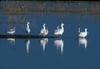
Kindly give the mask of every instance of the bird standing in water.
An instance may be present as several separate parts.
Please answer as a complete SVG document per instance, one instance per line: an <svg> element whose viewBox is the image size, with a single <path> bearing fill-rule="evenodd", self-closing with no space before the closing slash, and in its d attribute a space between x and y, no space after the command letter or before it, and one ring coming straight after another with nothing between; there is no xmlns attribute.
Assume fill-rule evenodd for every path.
<svg viewBox="0 0 100 69"><path fill-rule="evenodd" d="M64 23L61 23L61 29L58 25L57 28L54 32L54 35L58 35L56 36L61 35L64 33Z"/></svg>
<svg viewBox="0 0 100 69"><path fill-rule="evenodd" d="M30 33L30 25L29 27L30 23L31 22L27 22L26 31L29 35Z"/></svg>
<svg viewBox="0 0 100 69"><path fill-rule="evenodd" d="M41 36L45 36L48 35L48 29L47 29L45 24L43 24L43 28L41 29L40 34Z"/></svg>
<svg viewBox="0 0 100 69"><path fill-rule="evenodd" d="M12 28L6 33L13 35L15 32L15 27L13 28Z"/></svg>
<svg viewBox="0 0 100 69"><path fill-rule="evenodd" d="M83 38L87 37L88 32L86 27L84 32L80 32L80 27L79 30L79 35L77 35L81 38Z"/></svg>

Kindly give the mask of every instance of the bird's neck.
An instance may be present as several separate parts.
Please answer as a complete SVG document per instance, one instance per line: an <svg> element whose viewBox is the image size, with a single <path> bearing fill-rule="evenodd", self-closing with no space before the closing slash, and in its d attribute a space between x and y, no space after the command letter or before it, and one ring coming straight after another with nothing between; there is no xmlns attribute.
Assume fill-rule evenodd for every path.
<svg viewBox="0 0 100 69"><path fill-rule="evenodd" d="M29 26L29 24L26 25Z"/></svg>
<svg viewBox="0 0 100 69"><path fill-rule="evenodd" d="M44 25L43 27L45 29L46 29Z"/></svg>
<svg viewBox="0 0 100 69"><path fill-rule="evenodd" d="M85 30L86 33L89 33L87 32L89 31Z"/></svg>
<svg viewBox="0 0 100 69"><path fill-rule="evenodd" d="M62 27L61 25L61 29L64 29L63 25Z"/></svg>
<svg viewBox="0 0 100 69"><path fill-rule="evenodd" d="M28 29L29 28L29 24L27 24Z"/></svg>

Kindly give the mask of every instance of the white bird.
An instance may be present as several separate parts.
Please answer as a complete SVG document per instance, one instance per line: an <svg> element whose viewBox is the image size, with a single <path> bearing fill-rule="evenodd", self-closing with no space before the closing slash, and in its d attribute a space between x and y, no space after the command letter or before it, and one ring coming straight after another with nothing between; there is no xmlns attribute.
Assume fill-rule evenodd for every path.
<svg viewBox="0 0 100 69"><path fill-rule="evenodd" d="M78 36L82 38L83 38L87 37L88 32L86 27L84 32L80 32L80 27L79 29L79 35Z"/></svg>
<svg viewBox="0 0 100 69"><path fill-rule="evenodd" d="M58 25L57 28L54 32L54 35L58 35L56 36L61 35L64 33L64 22L63 24L62 22L61 27L60 29Z"/></svg>
<svg viewBox="0 0 100 69"><path fill-rule="evenodd" d="M45 51L45 48L48 42L48 38L44 38L40 40L40 42L43 47L43 51Z"/></svg>
<svg viewBox="0 0 100 69"><path fill-rule="evenodd" d="M30 26L29 28L30 22L27 22L26 31L29 35L30 31Z"/></svg>
<svg viewBox="0 0 100 69"><path fill-rule="evenodd" d="M59 40L55 40L54 43L57 47L57 49L60 48L61 49L61 53L63 53L64 43L65 42L61 39Z"/></svg>
<svg viewBox="0 0 100 69"><path fill-rule="evenodd" d="M15 32L15 27L13 28L12 28L6 33L13 35Z"/></svg>
<svg viewBox="0 0 100 69"><path fill-rule="evenodd" d="M79 46L81 44L82 46L83 44L86 49L87 47L87 39L85 38L79 38Z"/></svg>
<svg viewBox="0 0 100 69"><path fill-rule="evenodd" d="M45 24L43 24L43 27L40 32L40 35L45 36L48 34L48 29L47 29Z"/></svg>

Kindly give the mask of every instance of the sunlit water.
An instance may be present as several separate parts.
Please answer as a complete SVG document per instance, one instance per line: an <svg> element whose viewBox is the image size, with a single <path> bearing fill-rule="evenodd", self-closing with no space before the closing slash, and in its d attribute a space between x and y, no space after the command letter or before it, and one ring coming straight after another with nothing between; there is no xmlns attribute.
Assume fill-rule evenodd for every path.
<svg viewBox="0 0 100 69"><path fill-rule="evenodd" d="M26 34L25 30L27 21L30 21L31 34L35 35L39 35L41 27L42 28L43 23L47 24L49 32L48 36L49 35L53 35L54 31L58 25L60 25L62 21L65 25L64 26L65 30L64 34L61 37L57 38L52 38L34 39L0 39L0 65L1 69L100 69L100 38L100 32L100 25L99 20L96 20L96 18L94 16L90 15L69 14L50 13L42 13L44 14L39 13L35 13L28 15L16 15L11 16L3 15L2 14L1 12L0 19L0 34L7 34L7 32L10 28L15 27L16 27L16 33L14 34ZM79 26L84 32L84 28L87 27L89 32L87 38L78 38L78 30Z"/></svg>

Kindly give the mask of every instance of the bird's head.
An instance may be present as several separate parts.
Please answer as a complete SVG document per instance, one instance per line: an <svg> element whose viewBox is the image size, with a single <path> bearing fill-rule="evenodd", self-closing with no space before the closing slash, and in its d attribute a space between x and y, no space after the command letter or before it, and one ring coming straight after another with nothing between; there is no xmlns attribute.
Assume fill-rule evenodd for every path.
<svg viewBox="0 0 100 69"><path fill-rule="evenodd" d="M47 24L42 24L45 26Z"/></svg>
<svg viewBox="0 0 100 69"><path fill-rule="evenodd" d="M85 31L87 31L87 28L85 28Z"/></svg>
<svg viewBox="0 0 100 69"><path fill-rule="evenodd" d="M85 27L85 32L89 33L88 32L87 27L86 29Z"/></svg>
<svg viewBox="0 0 100 69"><path fill-rule="evenodd" d="M27 22L27 24L30 24L30 22Z"/></svg>
<svg viewBox="0 0 100 69"><path fill-rule="evenodd" d="M44 28L46 24L43 24L43 26Z"/></svg>
<svg viewBox="0 0 100 69"><path fill-rule="evenodd" d="M64 26L64 23L61 23L61 26Z"/></svg>

